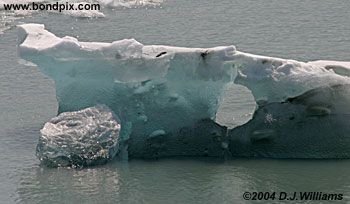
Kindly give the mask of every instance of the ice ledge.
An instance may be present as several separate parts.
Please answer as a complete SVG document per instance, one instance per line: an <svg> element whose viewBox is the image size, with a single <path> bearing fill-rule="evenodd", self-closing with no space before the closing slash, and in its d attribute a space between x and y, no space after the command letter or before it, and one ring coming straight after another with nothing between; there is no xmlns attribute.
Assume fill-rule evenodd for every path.
<svg viewBox="0 0 350 204"><path fill-rule="evenodd" d="M201 53L203 58L208 54L213 52L217 53L217 57L223 61L228 61L232 60L236 50L234 46L223 46L211 48L189 48L179 47L150 45L146 46L133 39L127 39L111 42L113 43L91 42L79 42L76 38L68 36L61 38L46 30L44 25L40 24L24 24L22 25L18 25L19 31L19 50L21 54L27 54L41 52L54 55L58 57L63 57L70 58L77 57L76 51L87 53L95 53L94 57L109 58L114 58L119 59L124 57L129 58L137 58L141 57L150 58L158 58L177 53L179 54L184 53ZM74 55L61 56L59 55L61 50L65 52L69 51ZM119 55L114 52L111 56L111 51L118 51ZM78 57L83 58L85 57L82 55L78 55Z"/></svg>
<svg viewBox="0 0 350 204"><path fill-rule="evenodd" d="M271 102L281 102L290 97L295 97L307 91L318 87L349 83L348 65L333 63L327 64L316 62L307 63L286 59L255 55L238 51L233 45L210 48L189 48L155 45L144 45L134 39L125 39L110 43L92 42L79 42L76 38L68 36L61 38L46 30L44 25L38 24L25 24L19 26L19 53L21 57L36 64L46 63L44 72L53 78L57 77L57 73L64 74L76 72L77 65L66 72L54 70L54 66L47 66L50 61L65 62L86 62L99 64L103 62L104 66L90 66L97 73L112 74L116 82L139 82L163 77L168 74L169 67L173 66L178 74L192 75L204 80L223 80L227 75L231 75L231 81L245 86L251 90L256 100L261 100Z"/></svg>

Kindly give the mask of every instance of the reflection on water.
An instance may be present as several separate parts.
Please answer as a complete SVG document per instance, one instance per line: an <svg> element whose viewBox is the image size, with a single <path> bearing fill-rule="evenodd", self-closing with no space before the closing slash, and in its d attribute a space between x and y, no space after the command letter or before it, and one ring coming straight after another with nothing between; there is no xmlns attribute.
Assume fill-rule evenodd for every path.
<svg viewBox="0 0 350 204"><path fill-rule="evenodd" d="M128 163L116 161L104 166L81 170L60 168L55 170L43 167L33 167L24 171L21 177L20 184L17 190L18 196L17 203L243 203L242 194L246 191L274 191L278 192L311 191L318 191L326 193L344 193L345 200L349 201L350 179L347 174L350 163L345 160L314 161L306 160L251 160L239 159L231 161L226 161L195 159L171 159L156 161L141 161L135 160Z"/></svg>

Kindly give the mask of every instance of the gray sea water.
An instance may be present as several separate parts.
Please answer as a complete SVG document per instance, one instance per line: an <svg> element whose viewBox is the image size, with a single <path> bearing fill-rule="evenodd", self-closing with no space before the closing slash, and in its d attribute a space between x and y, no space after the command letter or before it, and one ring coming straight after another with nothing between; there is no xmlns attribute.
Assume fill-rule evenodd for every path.
<svg viewBox="0 0 350 204"><path fill-rule="evenodd" d="M344 193L344 200L336 203L350 202L350 179L349 174L350 160L300 160L238 159L227 161L198 158L166 159L151 161L112 162L106 165L82 170L68 169L51 169L40 166L35 154L35 150L40 130L44 123L56 114L57 108L53 83L35 68L26 67L18 63L16 47L16 28L11 28L0 35L0 199L0 203L185 203L245 203L242 196L245 191L270 191L283 192L316 191L327 193ZM81 41L100 41L107 42L127 38L134 38L145 44L160 44L191 47L208 47L234 44L240 50L252 53L306 61L320 59L326 59L350 61L350 2L346 0L260 0L222 0L218 1L206 0L168 0L159 8L146 8L105 10L106 18L98 19L78 19L61 15L41 13L34 16L21 18L6 24L7 28L22 22L43 23L52 32L61 37L67 35L78 37ZM1 11L0 25L6 25L5 12Z"/></svg>

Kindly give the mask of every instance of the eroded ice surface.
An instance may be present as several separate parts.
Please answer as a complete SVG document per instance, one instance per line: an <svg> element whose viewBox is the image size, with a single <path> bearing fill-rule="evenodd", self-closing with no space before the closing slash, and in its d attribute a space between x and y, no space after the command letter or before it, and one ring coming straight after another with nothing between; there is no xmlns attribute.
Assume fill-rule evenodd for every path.
<svg viewBox="0 0 350 204"><path fill-rule="evenodd" d="M46 30L43 25L33 24L19 25L19 53L22 58L35 64L47 75L55 81L57 98L59 105L59 113L75 111L98 104L106 104L121 120L123 135L121 139L123 148L132 157L150 158L168 156L254 156L322 158L349 157L347 148L339 148L339 151L332 151L340 141L347 141L345 132L349 115L347 106L350 102L346 88L350 81L347 76L325 66L317 64L250 54L238 51L234 46L225 46L210 48L189 48L149 45L144 45L133 39L126 39L110 43L80 42L74 37L58 37ZM226 91L228 84L240 85L245 94L234 92L238 90ZM232 117L223 116L222 109L231 111ZM342 138L331 143L322 137ZM236 123L222 118L243 118ZM326 135L321 137L319 129ZM295 131L287 130L294 127ZM312 149L311 144L317 145Z"/></svg>
<svg viewBox="0 0 350 204"><path fill-rule="evenodd" d="M349 149L350 141L349 133L350 129L349 121L350 117L350 84L345 85L325 86L311 90L297 97L289 99L282 103L272 103L261 105L259 109L255 112L253 119L246 124L230 131L230 151L232 155L252 157L293 158L350 158L350 153Z"/></svg>
<svg viewBox="0 0 350 204"><path fill-rule="evenodd" d="M119 150L119 141L120 125L118 119L108 107L100 105L75 112L62 113L55 117L45 124L42 130L37 147L37 157L45 164L52 167L63 166L81 167L102 164L113 158Z"/></svg>
<svg viewBox="0 0 350 204"><path fill-rule="evenodd" d="M350 75L350 62L342 61L333 61L320 60L316 61L308 62L310 64L323 67L327 69L327 70L331 70L340 75L347 76L349 77Z"/></svg>

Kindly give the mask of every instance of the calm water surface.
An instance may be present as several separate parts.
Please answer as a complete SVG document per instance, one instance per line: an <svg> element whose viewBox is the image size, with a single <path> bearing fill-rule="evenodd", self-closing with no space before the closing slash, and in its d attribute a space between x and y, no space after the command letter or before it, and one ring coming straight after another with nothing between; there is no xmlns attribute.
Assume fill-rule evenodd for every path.
<svg viewBox="0 0 350 204"><path fill-rule="evenodd" d="M56 114L57 108L53 83L35 68L25 67L19 64L16 49L16 29L12 28L0 36L0 180L0 203L231 203L243 203L242 194L246 191L321 191L327 193L344 193L346 201L350 203L350 178L348 172L350 165L350 160L263 160L239 159L228 161L197 159L168 159L156 161L147 161L113 162L104 166L80 170L64 169L51 169L40 167L35 155L35 148L41 126ZM134 38L145 44L161 44L181 46L202 47L235 44L238 49L248 52L306 61L318 59L350 60L350 2L346 0L297 0L293 1L281 0L223 0L219 1L205 0L167 0L161 8L147 9L127 9L105 10L106 19L77 19L66 16L41 14L31 17L23 18L11 23L28 22L44 23L49 30L61 37L67 35L74 36L84 41L102 41L106 42L126 38Z"/></svg>

